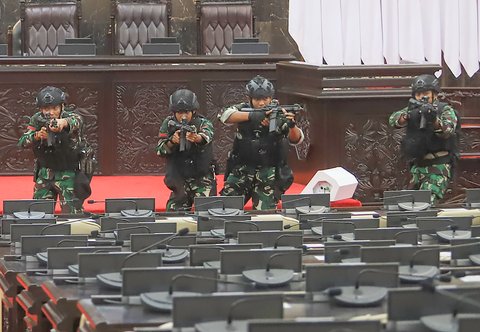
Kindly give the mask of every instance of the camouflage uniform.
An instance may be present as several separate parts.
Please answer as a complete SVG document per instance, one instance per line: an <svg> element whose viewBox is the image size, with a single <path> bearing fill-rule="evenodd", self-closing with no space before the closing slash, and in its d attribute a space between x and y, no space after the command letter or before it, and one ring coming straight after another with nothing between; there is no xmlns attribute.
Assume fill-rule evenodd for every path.
<svg viewBox="0 0 480 332"><path fill-rule="evenodd" d="M170 149L167 145L173 132L170 127L171 120L176 122L175 115L170 115L162 123L159 133L159 140L156 149L157 155L162 156L167 158L167 173L165 177L165 183L172 191L166 206L167 211L184 210L190 210L193 204L194 197L208 197L214 187L215 179L213 169L211 166L212 158L208 151L204 151L204 149L212 149L211 144L214 134L213 124L207 119L198 115L194 115L189 125L194 125L197 130L197 134L201 135L204 141L200 144L196 144L192 143L192 148L195 151L190 162L195 163L196 159L204 157L208 160L209 167L208 172L201 172L204 174L196 174L193 176L184 176L190 171L197 168L193 165L189 166L183 163L184 167L189 169L179 174L181 166L176 165L172 158L181 154L178 150L178 145L174 145L174 149ZM177 172L171 173L175 168Z"/></svg>
<svg viewBox="0 0 480 332"><path fill-rule="evenodd" d="M55 199L59 196L62 212L67 213L78 213L82 212L81 204L74 200L74 184L76 171L79 166L61 167L57 168L44 166L45 162L37 158L35 161L35 169L34 180L35 182L33 199ZM18 145L25 148L33 147L35 153L35 149L42 150L47 149L46 142L37 142L34 138L35 132L39 130L45 125L45 121L42 112L37 112L31 118L26 132L19 138ZM80 141L79 137L80 129L83 124L81 116L71 110L64 109L61 113L60 118L66 119L69 125L67 129L68 141L68 149L74 153L79 150L79 145Z"/></svg>
<svg viewBox="0 0 480 332"><path fill-rule="evenodd" d="M432 204L443 198L448 186L450 180L452 176L452 163L434 163L431 165L425 166L417 165L415 160L410 169L411 176L410 187L414 189L420 189L431 190L432 195L431 200ZM435 135L443 139L447 139L454 135L456 130L458 119L455 110L447 104L440 113L439 118L441 124L441 128L435 131ZM402 109L393 113L389 119L389 124L394 127L398 128L406 126L406 124L402 126L399 123L399 119L404 115L408 114L408 106Z"/></svg>
<svg viewBox="0 0 480 332"><path fill-rule="evenodd" d="M291 183L282 188L279 187L277 175L281 162L277 161L275 165L261 164L259 160L255 163L243 161L237 158L231 170L229 170L222 190L220 194L226 196L245 196L245 203L252 197L253 209L260 210L275 209L280 197L288 188ZM251 108L251 104L244 103L225 108L218 118L224 124L232 114L244 108ZM280 121L277 132L273 134L277 143L281 140L287 140L289 130L287 122L283 118L279 118ZM272 135L268 133L268 127L264 127L254 131L257 137L264 135ZM238 125L235 140L242 139ZM286 164L286 154L278 159L282 159ZM300 144L303 140L303 132L300 141L294 144ZM234 154L236 153L234 144ZM229 156L234 159L237 157ZM253 149L251 154L254 155ZM291 180L293 182L293 174Z"/></svg>

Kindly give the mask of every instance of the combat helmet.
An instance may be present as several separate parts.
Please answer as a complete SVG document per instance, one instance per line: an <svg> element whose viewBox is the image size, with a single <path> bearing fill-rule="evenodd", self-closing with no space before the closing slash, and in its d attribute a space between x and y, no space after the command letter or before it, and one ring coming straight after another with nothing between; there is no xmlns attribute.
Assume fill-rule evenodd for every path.
<svg viewBox="0 0 480 332"><path fill-rule="evenodd" d="M258 75L247 83L246 88L247 93L250 98L259 99L270 97L274 97L275 90L273 84L267 79Z"/></svg>
<svg viewBox="0 0 480 332"><path fill-rule="evenodd" d="M186 89L179 89L173 93L170 97L169 102L169 110L173 112L190 111L194 112L195 110L199 109L199 103L196 94L190 90Z"/></svg>
<svg viewBox="0 0 480 332"><path fill-rule="evenodd" d="M424 74L416 77L413 81L411 86L412 88L412 95L415 96L415 93L427 91L433 91L437 93L441 92L440 83L438 79L433 75L428 74Z"/></svg>
<svg viewBox="0 0 480 332"><path fill-rule="evenodd" d="M60 105L66 102L66 96L65 92L60 89L56 87L51 86L47 86L40 90L36 98L36 106L40 108L43 107Z"/></svg>

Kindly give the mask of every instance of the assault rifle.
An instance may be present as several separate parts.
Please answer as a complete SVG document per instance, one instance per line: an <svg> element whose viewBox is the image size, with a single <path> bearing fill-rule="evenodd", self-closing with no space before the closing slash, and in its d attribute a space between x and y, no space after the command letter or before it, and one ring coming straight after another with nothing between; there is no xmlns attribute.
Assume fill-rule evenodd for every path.
<svg viewBox="0 0 480 332"><path fill-rule="evenodd" d="M186 119L181 119L183 120L179 123L173 120L170 120L168 124L169 126L170 132L172 132L172 136L177 130L180 130L180 134L179 151L182 152L189 149L190 147L190 143L191 142L187 141L186 136L187 132L191 132L196 133L196 127L193 125L188 125Z"/></svg>
<svg viewBox="0 0 480 332"><path fill-rule="evenodd" d="M280 118L284 117L282 109L290 113L294 113L295 114L303 109L302 105L297 104L287 105L281 105L275 102L273 102L266 107L259 109L247 108L243 108L240 110L246 112L259 111L263 111L265 112L272 111L269 116L269 132L271 133L277 131L279 123L278 121Z"/></svg>
<svg viewBox="0 0 480 332"><path fill-rule="evenodd" d="M43 114L40 118L39 122L40 122L41 126L46 128L48 136L47 137L47 141L46 143L48 147L51 147L55 145L55 133L51 131L50 126L56 128L58 127L57 120L56 118L51 118L49 114Z"/></svg>
<svg viewBox="0 0 480 332"><path fill-rule="evenodd" d="M427 125L433 123L437 117L438 105L429 103L427 98L429 97L425 96L419 101L413 98L410 98L409 103L408 116L410 120L415 121L419 121L419 129L423 129L427 128Z"/></svg>

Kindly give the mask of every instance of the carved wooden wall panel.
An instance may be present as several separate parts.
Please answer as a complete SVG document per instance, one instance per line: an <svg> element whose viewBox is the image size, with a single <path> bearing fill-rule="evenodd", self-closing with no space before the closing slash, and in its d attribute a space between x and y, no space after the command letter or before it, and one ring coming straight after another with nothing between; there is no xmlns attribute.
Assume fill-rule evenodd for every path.
<svg viewBox="0 0 480 332"><path fill-rule="evenodd" d="M163 121L170 113L168 110L169 98L170 94L178 88L184 88L183 83L155 84L148 84L124 83L115 86L115 111L117 126L115 134L117 138L116 155L118 156L116 164L116 171L119 173L165 173L165 164L164 159L156 155L155 150L158 140L158 135L159 129Z"/></svg>

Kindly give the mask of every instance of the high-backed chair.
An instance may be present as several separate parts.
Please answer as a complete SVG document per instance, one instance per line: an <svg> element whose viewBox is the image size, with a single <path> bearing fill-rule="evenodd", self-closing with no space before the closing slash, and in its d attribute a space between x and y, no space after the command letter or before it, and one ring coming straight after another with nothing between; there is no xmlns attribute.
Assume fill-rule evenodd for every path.
<svg viewBox="0 0 480 332"><path fill-rule="evenodd" d="M81 5L80 0L65 1L27 0L20 0L21 37L23 55L32 56L53 56L58 54L58 44L64 42L66 38L75 38L79 36L79 24L81 16Z"/></svg>
<svg viewBox="0 0 480 332"><path fill-rule="evenodd" d="M152 37L167 37L169 34L169 24L171 16L171 0L140 0L124 2L123 0L112 0L111 30L112 50L112 54L121 54L129 56L138 55L142 55L142 48L143 44L149 42Z"/></svg>
<svg viewBox="0 0 480 332"><path fill-rule="evenodd" d="M230 53L232 44L234 38L246 38L255 36L254 23L255 19L253 14L254 10L254 0L232 1L225 0L221 1L217 0L196 0L197 18L197 54L221 55Z"/></svg>

